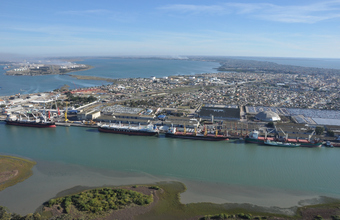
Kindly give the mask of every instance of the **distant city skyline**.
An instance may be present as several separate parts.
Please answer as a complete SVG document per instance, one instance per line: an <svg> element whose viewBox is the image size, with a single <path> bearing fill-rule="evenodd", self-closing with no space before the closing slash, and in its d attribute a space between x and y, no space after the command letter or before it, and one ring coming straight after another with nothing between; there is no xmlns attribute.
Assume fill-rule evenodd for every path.
<svg viewBox="0 0 340 220"><path fill-rule="evenodd" d="M17 54L35 56L127 56L131 55L140 56L188 55L282 57L329 58L340 58L340 0L318 1L314 0L310 1L305 0L297 1L288 0L283 2L278 0L266 1L208 1L204 0L160 1L142 1L130 0L122 2L100 1L65 1L51 2L38 0L33 2L21 1L9 2L2 2L2 10L0 14L0 52L12 55Z"/></svg>

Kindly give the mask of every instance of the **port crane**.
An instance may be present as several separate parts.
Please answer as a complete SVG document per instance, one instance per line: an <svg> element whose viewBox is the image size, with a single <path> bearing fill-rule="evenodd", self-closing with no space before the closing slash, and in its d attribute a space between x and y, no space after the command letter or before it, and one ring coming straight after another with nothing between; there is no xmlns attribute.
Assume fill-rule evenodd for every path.
<svg viewBox="0 0 340 220"><path fill-rule="evenodd" d="M310 142L311 137L314 135L315 131L314 129L313 131L308 137L308 141Z"/></svg>
<svg viewBox="0 0 340 220"><path fill-rule="evenodd" d="M67 106L69 102L65 102L66 104L66 108L64 114L65 122L66 122L70 121L67 119L67 113L68 109Z"/></svg>

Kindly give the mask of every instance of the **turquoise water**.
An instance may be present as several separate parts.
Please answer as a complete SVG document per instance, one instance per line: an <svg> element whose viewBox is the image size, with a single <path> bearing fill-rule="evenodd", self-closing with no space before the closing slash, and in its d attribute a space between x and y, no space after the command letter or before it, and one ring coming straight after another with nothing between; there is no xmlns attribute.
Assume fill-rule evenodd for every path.
<svg viewBox="0 0 340 220"><path fill-rule="evenodd" d="M297 148L291 149L285 148L261 146L239 142L212 142L170 139L162 137L133 137L112 134L100 133L95 129L57 127L56 129L42 129L11 126L0 124L0 132L2 137L0 153L12 154L39 160L78 165L90 168L129 172L146 173L151 175L181 178L197 181L215 182L246 186L254 186L303 191L316 193L320 195L327 194L340 196L340 176L338 172L340 168L340 149L320 148Z"/></svg>

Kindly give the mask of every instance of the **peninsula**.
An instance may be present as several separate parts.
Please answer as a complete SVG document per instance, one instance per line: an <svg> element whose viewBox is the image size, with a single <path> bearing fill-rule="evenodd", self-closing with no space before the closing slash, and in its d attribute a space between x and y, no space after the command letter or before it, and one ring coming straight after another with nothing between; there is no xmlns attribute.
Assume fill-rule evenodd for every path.
<svg viewBox="0 0 340 220"><path fill-rule="evenodd" d="M61 75L66 74L72 72L88 70L92 68L93 68L93 66L82 64L75 64L69 62L61 65L49 64L39 64L19 63L12 66L15 66L4 74L8 75L21 76L25 75L28 76L49 75Z"/></svg>

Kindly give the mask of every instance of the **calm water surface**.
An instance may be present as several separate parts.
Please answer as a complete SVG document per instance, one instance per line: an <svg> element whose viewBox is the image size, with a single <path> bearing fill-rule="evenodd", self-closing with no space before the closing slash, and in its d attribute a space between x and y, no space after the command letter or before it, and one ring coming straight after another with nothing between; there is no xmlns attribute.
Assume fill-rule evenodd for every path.
<svg viewBox="0 0 340 220"><path fill-rule="evenodd" d="M78 75L83 75L96 76L108 78L148 78L152 76L159 77L169 76L174 75L185 75L205 73L210 73L217 72L216 68L220 66L218 62L204 62L200 61L178 60L145 59L90 59L86 60L77 62L79 63L83 63L96 67L87 71L83 71L72 73Z"/></svg>
<svg viewBox="0 0 340 220"><path fill-rule="evenodd" d="M36 196L34 190L28 186L64 190L65 188L58 189L57 185L71 187L78 185L95 185L127 183L131 184L150 181L171 180L180 180L186 181L196 187L196 191L191 196L198 195L200 184L210 187L214 184L221 184L218 186L224 188L228 185L235 187L244 187L238 192L253 188L273 190L272 196L277 191L289 193L296 192L303 194L323 195L340 197L340 177L338 173L340 169L340 149L334 148L297 148L291 149L285 148L261 146L239 142L212 142L170 139L162 137L133 137L112 134L100 133L93 129L70 127L58 127L54 129L44 129L9 126L0 123L0 133L2 138L0 146L0 154L8 154L26 157L38 161L34 176L24 182L0 192L0 203L22 211L14 201L20 199L20 194L10 199L8 197L16 192L21 192L27 196ZM268 204L261 203L261 198L252 199L253 202L265 205L281 205L279 196ZM56 192L45 193L45 198L38 197L34 204L39 204L54 196ZM128 181L117 181L109 178L121 178L125 175L134 177ZM95 178L102 172L119 172L119 173L104 175L105 177Z"/></svg>
<svg viewBox="0 0 340 220"><path fill-rule="evenodd" d="M151 76L161 77L166 76L182 74L194 74L210 72L216 72L215 68L219 67L219 63L213 62L204 62L180 60L168 60L146 59L91 59L78 62L94 66L94 68L86 71L81 71L72 73L70 74L80 75L95 76L107 78L129 78L136 77L147 78ZM0 88L0 96L12 95L17 93L28 94L54 90L66 84L70 86L73 90L76 87L89 87L109 84L105 81L89 80L78 80L69 76L58 75L36 76L10 76L4 75L5 72L0 65Z"/></svg>

